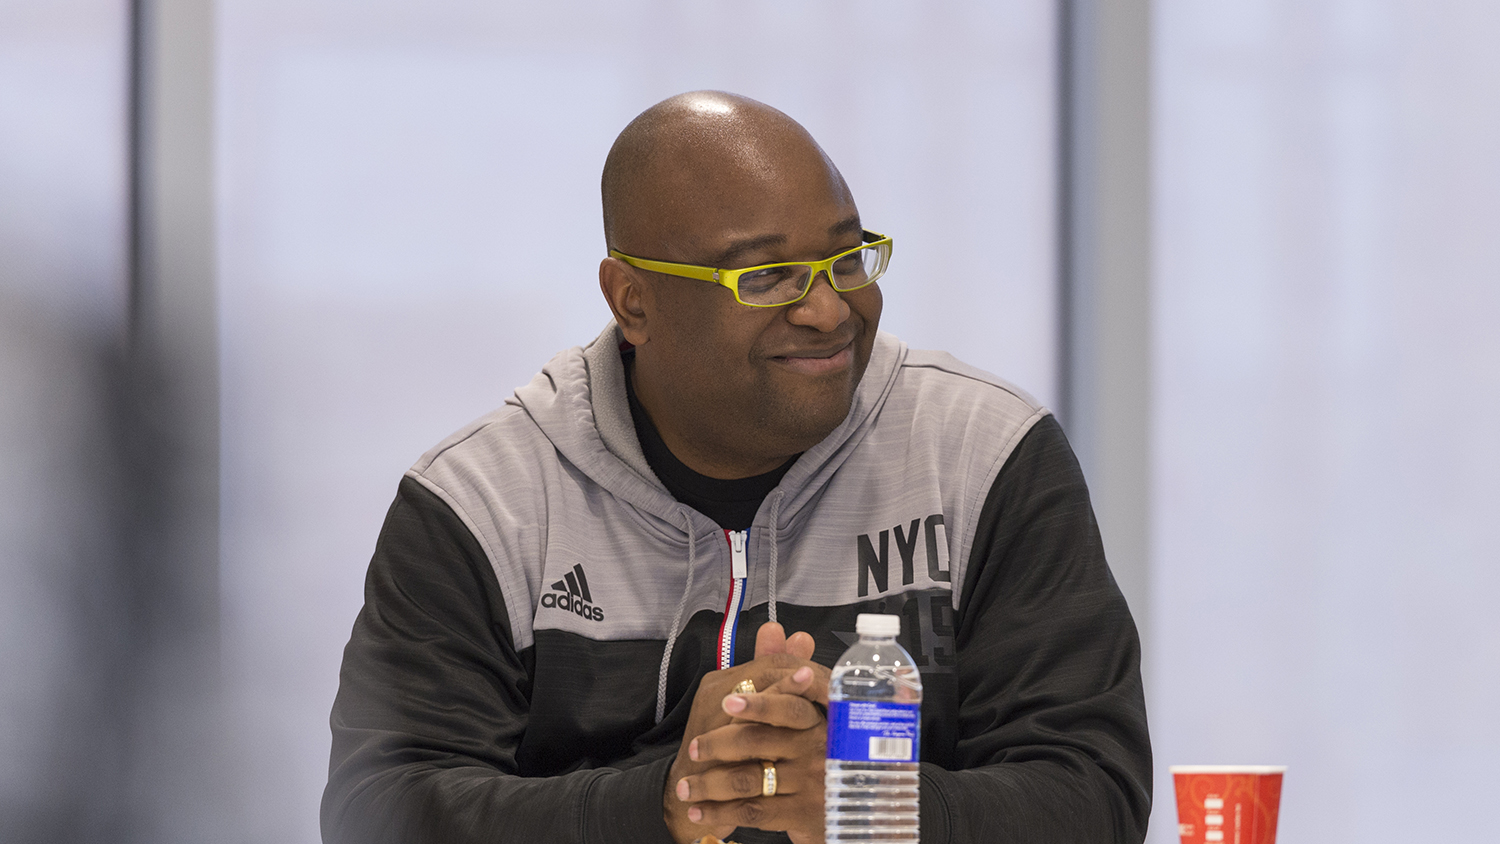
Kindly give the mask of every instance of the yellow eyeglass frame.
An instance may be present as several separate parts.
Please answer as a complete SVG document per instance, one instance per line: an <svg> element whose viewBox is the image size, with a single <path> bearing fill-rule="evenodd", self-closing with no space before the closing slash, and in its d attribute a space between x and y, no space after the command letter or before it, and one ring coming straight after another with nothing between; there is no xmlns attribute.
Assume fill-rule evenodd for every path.
<svg viewBox="0 0 1500 844"><path fill-rule="evenodd" d="M810 262L781 262L734 269L649 260L630 256L615 250L608 251L610 256L640 269L715 283L730 289L738 302L749 307L765 308L782 307L793 304L806 297L820 273L826 275L832 288L839 292L847 292L868 286L880 278L888 267L893 246L893 238L868 230L862 230L862 244L820 261ZM804 266L810 268L807 284L796 298L783 302L771 304L747 302L740 296L738 281L742 274L787 266ZM842 258L870 247L876 247L882 259L877 268L867 279L852 287L841 287L834 283L833 265Z"/></svg>

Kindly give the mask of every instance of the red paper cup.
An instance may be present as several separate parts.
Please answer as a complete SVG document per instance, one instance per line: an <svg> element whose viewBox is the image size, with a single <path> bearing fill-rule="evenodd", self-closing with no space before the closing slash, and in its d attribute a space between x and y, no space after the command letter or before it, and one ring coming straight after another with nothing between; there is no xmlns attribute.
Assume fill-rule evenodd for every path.
<svg viewBox="0 0 1500 844"><path fill-rule="evenodd" d="M1276 831L1284 766L1171 766L1177 801L1181 844L1274 844Z"/></svg>

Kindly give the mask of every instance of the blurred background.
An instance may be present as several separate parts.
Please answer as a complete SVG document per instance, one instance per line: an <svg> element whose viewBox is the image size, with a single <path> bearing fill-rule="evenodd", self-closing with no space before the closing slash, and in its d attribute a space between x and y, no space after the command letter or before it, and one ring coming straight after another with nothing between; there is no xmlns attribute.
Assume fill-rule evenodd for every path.
<svg viewBox="0 0 1500 844"><path fill-rule="evenodd" d="M1489 840L1500 743L1500 159L1500 6L1486 0L1060 0L797 2L374 0L0 0L0 466L0 831L4 841L314 842L328 750L327 716L374 539L402 471L447 433L499 404L557 350L591 340L609 317L595 283L603 246L596 185L604 156L617 131L646 106L684 89L725 88L772 103L809 127L847 176L867 225L897 239L882 325L914 346L943 348L1021 385L1057 410L1086 467L1112 563L1141 628L1157 775L1152 844L1176 841L1169 764L1287 764L1280 841Z"/></svg>

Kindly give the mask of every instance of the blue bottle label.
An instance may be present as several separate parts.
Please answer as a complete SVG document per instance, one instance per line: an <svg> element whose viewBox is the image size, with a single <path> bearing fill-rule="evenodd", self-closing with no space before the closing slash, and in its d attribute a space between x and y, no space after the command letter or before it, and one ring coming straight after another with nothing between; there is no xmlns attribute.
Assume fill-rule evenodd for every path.
<svg viewBox="0 0 1500 844"><path fill-rule="evenodd" d="M918 704L912 704L877 701L838 700L829 702L827 758L848 761L885 762L918 762L920 717Z"/></svg>

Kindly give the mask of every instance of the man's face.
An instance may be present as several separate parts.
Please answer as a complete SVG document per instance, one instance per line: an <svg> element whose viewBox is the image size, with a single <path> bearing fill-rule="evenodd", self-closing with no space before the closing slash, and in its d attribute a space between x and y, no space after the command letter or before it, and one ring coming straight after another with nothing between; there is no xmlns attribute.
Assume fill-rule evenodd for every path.
<svg viewBox="0 0 1500 844"><path fill-rule="evenodd" d="M650 340L637 354L652 359L643 369L657 383L636 386L643 394L659 400L647 405L670 445L684 445L725 465L769 468L822 440L847 417L855 390L868 364L883 301L877 284L840 295L821 274L801 302L776 308L752 308L738 303L728 288L698 280L652 273ZM712 195L675 216L662 241L666 260L734 268L784 261L819 260L862 243L859 213L842 181L820 156L803 154L721 180Z"/></svg>

